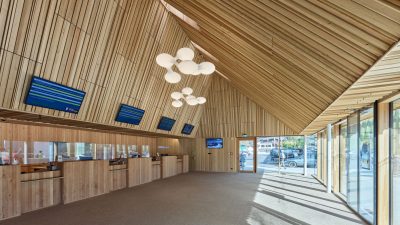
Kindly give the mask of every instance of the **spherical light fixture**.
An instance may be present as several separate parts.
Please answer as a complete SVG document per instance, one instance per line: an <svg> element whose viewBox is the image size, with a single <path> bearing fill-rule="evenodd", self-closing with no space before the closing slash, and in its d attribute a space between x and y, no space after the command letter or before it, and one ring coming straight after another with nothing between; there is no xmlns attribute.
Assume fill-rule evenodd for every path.
<svg viewBox="0 0 400 225"><path fill-rule="evenodd" d="M184 74L192 74L196 71L198 67L196 63L190 60L184 60L186 61L181 61L177 66L180 72Z"/></svg>
<svg viewBox="0 0 400 225"><path fill-rule="evenodd" d="M213 63L209 62L203 62L199 64L199 69L202 74L208 75L212 74L215 70L215 65Z"/></svg>
<svg viewBox="0 0 400 225"><path fill-rule="evenodd" d="M193 89L189 87L186 87L182 89L182 94L189 95L191 95L193 93Z"/></svg>
<svg viewBox="0 0 400 225"><path fill-rule="evenodd" d="M182 106L183 104L183 102L179 100L175 100L172 102L172 106L178 108Z"/></svg>
<svg viewBox="0 0 400 225"><path fill-rule="evenodd" d="M198 102L196 98L192 98L190 99L189 99L186 101L188 105L189 105L193 106L198 104Z"/></svg>
<svg viewBox="0 0 400 225"><path fill-rule="evenodd" d="M181 79L181 75L171 70L167 72L164 77L167 82L170 83L174 84L179 82Z"/></svg>
<svg viewBox="0 0 400 225"><path fill-rule="evenodd" d="M188 95L187 97L186 95L186 100L187 100L191 99L196 98L196 97L192 95Z"/></svg>
<svg viewBox="0 0 400 225"><path fill-rule="evenodd" d="M201 69L200 71L199 65L197 65L196 70L191 74L195 76L196 76L201 74Z"/></svg>
<svg viewBox="0 0 400 225"><path fill-rule="evenodd" d="M156 61L159 66L166 68L171 68L176 62L175 58L172 56L166 53L161 53L156 57Z"/></svg>
<svg viewBox="0 0 400 225"><path fill-rule="evenodd" d="M171 92L171 96L174 100L178 100L182 98L183 98L183 94L179 92L173 92L172 94Z"/></svg>
<svg viewBox="0 0 400 225"><path fill-rule="evenodd" d="M199 104L204 104L206 102L206 98L202 97L197 97L197 100Z"/></svg>
<svg viewBox="0 0 400 225"><path fill-rule="evenodd" d="M185 47L180 49L177 52L177 53L176 57L181 60L183 61L188 60L193 60L194 56L194 51L192 49Z"/></svg>

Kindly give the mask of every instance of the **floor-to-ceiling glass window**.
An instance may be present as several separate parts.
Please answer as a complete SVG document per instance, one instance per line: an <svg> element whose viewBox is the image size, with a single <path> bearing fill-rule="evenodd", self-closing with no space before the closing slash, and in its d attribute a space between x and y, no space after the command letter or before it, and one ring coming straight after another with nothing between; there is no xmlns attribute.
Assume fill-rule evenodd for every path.
<svg viewBox="0 0 400 225"><path fill-rule="evenodd" d="M304 161L304 136L282 136L280 140L281 145L282 147L280 153L281 164L284 169L288 172L297 173L303 173Z"/></svg>
<svg viewBox="0 0 400 225"><path fill-rule="evenodd" d="M308 170L310 174L316 175L317 173L317 134L313 134L315 135L311 135L307 136L307 158Z"/></svg>
<svg viewBox="0 0 400 225"><path fill-rule="evenodd" d="M257 168L266 171L280 171L294 173L303 173L304 159L304 136L282 136L278 137L257 137ZM308 165L315 165L316 155L312 156Z"/></svg>
<svg viewBox="0 0 400 225"><path fill-rule="evenodd" d="M374 197L375 193L374 182L375 161L374 132L374 110L372 107L361 111L359 115L360 120L359 131L359 211L362 216L370 222L372 223L374 218Z"/></svg>
<svg viewBox="0 0 400 225"><path fill-rule="evenodd" d="M347 147L348 151L347 158L348 166L347 164L348 171L347 194L347 198L348 204L356 210L358 210L358 121L359 117L357 112L348 118L348 128Z"/></svg>
<svg viewBox="0 0 400 225"><path fill-rule="evenodd" d="M391 128L392 126L391 133L391 225L399 225L400 223L400 164L400 102L399 100L392 103L392 121Z"/></svg>
<svg viewBox="0 0 400 225"><path fill-rule="evenodd" d="M260 170L265 170L263 171L269 172L274 171L272 172L278 171L279 155L280 146L279 143L279 137L258 137L257 140L257 168Z"/></svg>
<svg viewBox="0 0 400 225"><path fill-rule="evenodd" d="M347 146L346 142L347 138L347 123L345 123L340 125L339 154L339 184L340 182L339 189L340 193L344 195L345 196L347 196L347 164L348 164L346 155L348 154L347 151Z"/></svg>

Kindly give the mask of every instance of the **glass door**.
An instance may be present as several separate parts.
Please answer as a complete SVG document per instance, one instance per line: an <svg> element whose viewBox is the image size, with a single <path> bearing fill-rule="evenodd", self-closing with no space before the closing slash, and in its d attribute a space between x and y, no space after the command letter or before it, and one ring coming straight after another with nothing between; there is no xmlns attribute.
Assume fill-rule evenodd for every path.
<svg viewBox="0 0 400 225"><path fill-rule="evenodd" d="M255 161L256 163L256 156L255 152L256 152L255 138L239 138L238 140L239 149L238 147L239 152L238 157L239 155L239 161L238 159L239 165L239 171L242 172L256 172Z"/></svg>

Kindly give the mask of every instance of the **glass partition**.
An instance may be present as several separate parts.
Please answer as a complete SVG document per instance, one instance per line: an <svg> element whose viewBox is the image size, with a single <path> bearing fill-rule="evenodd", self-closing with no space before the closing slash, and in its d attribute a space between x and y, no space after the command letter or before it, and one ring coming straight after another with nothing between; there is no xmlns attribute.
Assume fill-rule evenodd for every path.
<svg viewBox="0 0 400 225"><path fill-rule="evenodd" d="M27 164L45 163L50 162L55 160L54 147L53 142L28 142L27 157Z"/></svg>
<svg viewBox="0 0 400 225"><path fill-rule="evenodd" d="M399 100L392 103L391 128L391 150L390 148L391 154L391 172L390 170L391 178L391 224L394 225L400 224L400 212L399 214L400 208L400 102Z"/></svg>
<svg viewBox="0 0 400 225"><path fill-rule="evenodd" d="M123 145L117 144L116 147L116 151L115 158L127 158L126 147L127 146Z"/></svg>
<svg viewBox="0 0 400 225"><path fill-rule="evenodd" d="M56 142L55 145L57 149L57 161L63 161L76 160L76 158L74 152L74 145L70 143L60 142Z"/></svg>
<svg viewBox="0 0 400 225"><path fill-rule="evenodd" d="M141 157L150 157L150 149L149 145L142 145L142 152Z"/></svg>
<svg viewBox="0 0 400 225"><path fill-rule="evenodd" d="M131 158L135 158L139 156L139 154L138 150L137 145L128 145L128 156Z"/></svg>
<svg viewBox="0 0 400 225"><path fill-rule="evenodd" d="M80 160L90 160L94 158L95 152L95 144L87 143L74 143L74 147L75 159Z"/></svg>
<svg viewBox="0 0 400 225"><path fill-rule="evenodd" d="M113 159L113 153L114 145L110 144L97 144L96 147L96 159L105 160Z"/></svg>
<svg viewBox="0 0 400 225"><path fill-rule="evenodd" d="M27 164L28 162L27 153L27 149L26 142L22 141L12 141L11 144L11 150L12 160L12 164Z"/></svg>
<svg viewBox="0 0 400 225"><path fill-rule="evenodd" d="M5 140L1 142L0 149L0 165L4 165L11 164L10 151L10 141L7 141Z"/></svg>

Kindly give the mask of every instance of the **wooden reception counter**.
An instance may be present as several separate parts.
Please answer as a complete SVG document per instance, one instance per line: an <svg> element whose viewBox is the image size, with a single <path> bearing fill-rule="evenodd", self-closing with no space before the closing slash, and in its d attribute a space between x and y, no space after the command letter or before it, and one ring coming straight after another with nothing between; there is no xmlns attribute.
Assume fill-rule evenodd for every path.
<svg viewBox="0 0 400 225"><path fill-rule="evenodd" d="M21 174L20 178L21 184L21 212L23 213L32 211L51 206L57 205L62 203L61 189L62 187L62 180L63 178L60 170L56 171L36 172Z"/></svg>
<svg viewBox="0 0 400 225"><path fill-rule="evenodd" d="M152 161L152 180L156 180L161 179L161 161L159 160L155 161Z"/></svg>
<svg viewBox="0 0 400 225"><path fill-rule="evenodd" d="M64 162L63 172L64 176L63 189L63 200L64 204L108 193L110 191L108 174L109 168L109 160L92 160L90 161L76 161Z"/></svg>
<svg viewBox="0 0 400 225"><path fill-rule="evenodd" d="M157 179L171 177L183 172L188 172L188 156L163 156L160 161L152 161L151 158L130 158L120 165L110 165L109 160L70 161L59 163L58 171L45 171L46 167L40 168L36 165L33 166L37 169L32 170L31 165L6 165L0 166L0 220L18 216L23 213L60 204L65 204L104 194L108 193L112 191L147 183ZM25 172L21 174L21 167L23 167Z"/></svg>
<svg viewBox="0 0 400 225"><path fill-rule="evenodd" d="M113 191L125 188L127 187L127 174L128 169L127 168L127 164L123 164L121 165L110 165L109 168L109 175L110 187L110 191Z"/></svg>
<svg viewBox="0 0 400 225"><path fill-rule="evenodd" d="M0 166L0 179L1 177L0 186L0 219L4 219L13 217L21 215L20 187L20 165L6 165L4 166Z"/></svg>

